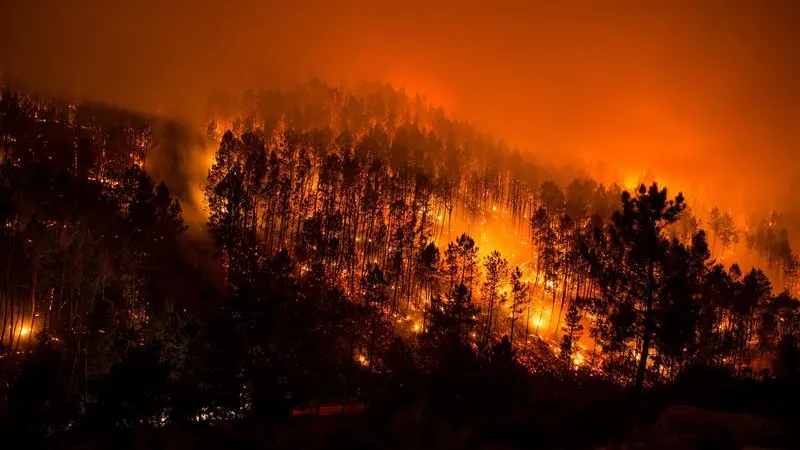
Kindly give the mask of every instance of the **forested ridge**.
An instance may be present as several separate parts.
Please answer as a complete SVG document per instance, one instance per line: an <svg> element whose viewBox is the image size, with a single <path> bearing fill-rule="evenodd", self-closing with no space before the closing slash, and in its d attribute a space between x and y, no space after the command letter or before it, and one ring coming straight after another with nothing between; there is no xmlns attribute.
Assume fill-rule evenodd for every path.
<svg viewBox="0 0 800 450"><path fill-rule="evenodd" d="M133 113L92 103L32 94L5 86L0 95L0 275L2 410L11 429L47 435L70 429L197 423L251 417L280 421L309 404L357 400L373 405L396 405L422 398L443 410L489 411L525 404L532 380L591 386L604 393L626 388L635 393L670 386L700 370L736 379L794 380L799 369L800 302L795 298L799 265L778 212L737 225L729 212L714 208L707 217L696 217L683 196L653 182L631 189L603 185L576 170L553 168L448 116L442 109L383 84L336 88L315 80L292 90L210 96L206 139L215 151L201 187L207 224L185 224L179 200L149 174L151 154L185 125L152 115ZM212 274L187 250L190 226L206 229L215 250L210 257L223 275ZM761 268L742 268L725 256L739 244L755 255Z"/></svg>

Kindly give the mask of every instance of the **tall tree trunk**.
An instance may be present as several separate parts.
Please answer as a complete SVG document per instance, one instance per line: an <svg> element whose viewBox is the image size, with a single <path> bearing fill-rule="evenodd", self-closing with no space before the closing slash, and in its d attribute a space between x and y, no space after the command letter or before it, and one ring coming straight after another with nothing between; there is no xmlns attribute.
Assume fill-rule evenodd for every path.
<svg viewBox="0 0 800 450"><path fill-rule="evenodd" d="M556 338L557 336L558 330L560 326L560 322L566 300L566 296L568 288L568 279L570 270L565 270L564 280L563 287L562 296L559 309L556 326L553 332L553 337Z"/></svg>
<svg viewBox="0 0 800 450"><path fill-rule="evenodd" d="M28 344L30 344L32 337L34 333L34 324L36 312L36 291L38 275L38 256L34 263L34 271L32 279L31 292L30 298L31 304L31 313L29 330L28 335Z"/></svg>
<svg viewBox="0 0 800 450"><path fill-rule="evenodd" d="M641 393L644 384L647 366L647 362L651 341L651 337L653 329L653 308L655 289L655 281L654 276L655 262L651 259L649 263L648 272L648 290L645 308L644 327L643 331L641 351L635 378L635 389L637 393Z"/></svg>
<svg viewBox="0 0 800 450"><path fill-rule="evenodd" d="M513 348L514 335L514 331L516 319L516 315L517 303L515 299L512 299L511 325L510 326L510 335L509 337Z"/></svg>

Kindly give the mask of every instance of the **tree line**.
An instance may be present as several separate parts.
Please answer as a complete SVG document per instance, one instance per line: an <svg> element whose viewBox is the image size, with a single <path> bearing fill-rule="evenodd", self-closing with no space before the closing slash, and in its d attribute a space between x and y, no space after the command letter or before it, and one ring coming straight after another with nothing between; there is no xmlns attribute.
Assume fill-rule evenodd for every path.
<svg viewBox="0 0 800 450"><path fill-rule="evenodd" d="M680 195L671 199L653 183L629 193L582 176L562 185L551 180L538 184L536 165L502 146L469 133L469 126L435 118L438 110L420 108L418 99L404 110L405 124L381 113L383 104L401 104L382 86L365 86L348 95L324 86L312 85L317 94L341 105L328 108L330 123L313 123L312 102L265 117L265 105L290 104L309 92L247 94L231 131L224 133L207 185L212 232L255 237L251 244L223 244L222 255L231 260L270 252L277 240L279 248L295 249L302 277L315 272L357 299L372 295L357 280L378 270L389 291L379 305L390 318L397 334L427 333L436 304L453 302L459 289L476 301L480 311L471 317L477 328L465 336L483 350L504 335L524 353L533 333L557 341L565 360L599 369L616 380L642 386L648 372L651 378L671 380L692 360L744 370L778 368L773 360L783 348L793 348L794 332L775 331L774 316L783 314L790 323L797 305L790 295L797 282L796 260L785 228L779 227L776 213L742 233L730 213L714 208L705 222L697 219ZM478 244L468 235L451 234L453 216L461 219L458 225L479 226L497 218L530 244L531 260L512 268L497 248L478 258ZM739 242L739 234L745 234L748 248L767 260L766 268L778 284L775 295L766 274L757 268L743 274L738 265L723 266L719 258ZM237 216L245 218L239 231L230 232ZM443 237L456 238L441 250L436 245ZM707 223L711 238L702 230Z"/></svg>

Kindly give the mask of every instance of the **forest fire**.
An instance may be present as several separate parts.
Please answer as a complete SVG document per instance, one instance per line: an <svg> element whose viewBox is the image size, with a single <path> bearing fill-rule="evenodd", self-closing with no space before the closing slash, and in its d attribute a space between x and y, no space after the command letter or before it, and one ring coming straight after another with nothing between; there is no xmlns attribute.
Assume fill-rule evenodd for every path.
<svg viewBox="0 0 800 450"><path fill-rule="evenodd" d="M472 297L483 312L478 340L485 342L510 331L520 317L528 317L514 332L526 335L532 332L557 342L568 336L574 346L589 344L600 349L592 364L604 364L604 343L588 342L584 328L599 330L605 316L590 304L598 294L596 281L587 283L587 268L564 268L568 258L580 257L570 242L559 242L559 233L579 227L589 230L593 214L610 214L618 187L605 188L589 179L572 181L564 194L557 185L545 183L539 188L525 187L521 180L499 175L497 180L475 178L450 181L446 172L421 173L414 179L396 167L374 165L366 172L371 150L383 142L390 154L417 145L425 146L425 134L436 129L390 128L386 125L353 134L362 136L359 143L344 134L328 143L334 147L327 158L314 160L303 143L319 138L294 134L295 147L285 147L291 139L277 135L263 141L268 154L299 155L310 174L295 170L292 156L287 156L289 176L301 175L294 190L305 196L290 201L302 207L293 219L291 214L269 225L254 216L254 226L272 232L286 225L303 233L294 235L311 241L294 241L290 234L269 245L273 247L304 248L305 262L300 263L300 276L308 275L311 264L337 267L338 284L352 297L364 296L365 305L372 301L388 302L388 311L397 308L411 325L412 335L428 331L428 316L434 304L440 303L439 312L444 312L448 293L442 284L431 285L429 280L457 269L458 251L472 252L475 266L469 269ZM368 195L376 199L367 217L342 217L345 233L338 228L335 245L350 249L347 256L330 259L321 253L334 242L325 243L325 215L340 207L365 202ZM262 131L242 129L239 135L213 136L221 141L220 148L241 148L247 155L246 142ZM688 228L676 219L667 232L688 246L698 226ZM711 219L714 248L718 237L727 233L737 237L736 223L719 224ZM471 231L481 238L475 245L465 242L447 247L443 260L439 247ZM524 269L520 276L523 284L515 288L509 277L509 263ZM638 190L637 183L648 178L644 173L623 181L630 190ZM410 186L383 193L379 188L382 179L388 179L397 186ZM527 340L511 335L511 341L518 351L527 351ZM301 132L296 123L278 122L276 134L291 129ZM390 262L395 257L407 260L410 270L400 266L392 270ZM346 192L341 195L335 191L349 185L356 189L355 196L348 200ZM219 152L209 176L230 164L219 159ZM415 259L430 258L430 268L413 267ZM387 238L406 234L409 244L393 243ZM268 202L260 207L256 199L255 208L266 212L276 210ZM238 118L222 116L214 120L237 124ZM576 308L571 324L567 318L571 306ZM561 208L568 214L560 218L552 213ZM599 200L611 202L594 212ZM576 366L584 364L583 356L575 356ZM431 242L430 255L426 255L425 241ZM516 254L530 254L529 259L517 259ZM220 211L230 215L226 201ZM470 250L457 248L459 244L473 246ZM306 230L322 234L306 236ZM258 123L257 116L246 121ZM344 170L340 176L331 170ZM501 205L493 199L506 199Z"/></svg>
<svg viewBox="0 0 800 450"><path fill-rule="evenodd" d="M626 192L585 177L557 182L519 171L519 155L486 141L478 146L504 163L486 167L470 148L438 138L422 107L413 121L392 125L369 108L361 114L372 118L363 123L339 110L323 132L302 117L288 118L284 112L272 123L256 109L210 119L234 125L220 137L213 125L207 140L217 149L201 192L208 230L224 275L221 301L231 303L230 324L243 333L254 333L266 317L286 322L270 340L292 346L294 330L317 330L316 345L328 348L328 365L348 361L373 375L392 370L398 353L413 352L429 359L447 345L459 345L495 364L503 354L532 373L556 372L597 377L639 389L674 380L687 360L723 366L742 374L769 364L763 354L779 354L779 341L797 330L797 263L788 238L774 214L744 232L748 249L769 263L765 269L788 291L774 295L766 271L723 267L713 259L737 244L742 233L732 215L713 208L708 220L697 220L680 194L673 198L655 184ZM158 267L172 255L164 241L176 243L183 230L179 205L147 176L140 139L128 139L138 150L105 155L107 162L82 169L86 181L114 202L109 212L124 230L111 235L88 231L66 234L74 225L66 216L42 216L42 227L14 218L3 227L31 246L30 229L42 229L58 240L73 239L66 248L86 252L84 267L91 267L97 250L83 250L88 236L98 236L89 248L115 248L123 242L135 242L118 256L105 249L106 264L130 264L130 273L111 277L99 266L90 285L85 271L75 291L56 279L36 278L36 292L5 303L4 312L10 318L36 314L41 320L45 345L61 344L83 362L84 378L90 377L88 342L132 333L134 348L187 340L180 316L169 303L154 309L155 272L138 264ZM81 325L100 318L85 302L120 294L106 313L102 329ZM258 332L249 335L248 351L286 357L281 349ZM390 90L365 87L339 105L401 95ZM656 237L658 259L642 260L638 234L650 229ZM12 347L33 339L31 327L23 325L3 337L3 346ZM688 320L696 325L678 341L665 332ZM4 140L6 147L18 153L26 144L18 138ZM660 208L659 218L624 213ZM36 258L55 258L61 250L57 246ZM304 309L318 312L314 319L298 313ZM69 132L92 132L76 123ZM329 90L318 105L330 105ZM84 299L72 297L77 292L92 293ZM168 415L157 415L155 422L166 423ZM635 268L658 267L652 274ZM653 291L640 289L653 282ZM700 229L707 222L709 235Z"/></svg>
<svg viewBox="0 0 800 450"><path fill-rule="evenodd" d="M793 447L780 427L759 418L759 426L732 425L730 417L702 423L721 436L662 436L678 412L663 409L672 402L746 411L794 425L800 388L800 270L796 156L783 150L796 146L798 8L767 5L757 12L744 7L603 5L424 5L222 5L197 2L188 8L147 0L129 5L58 5L39 12L18 1L0 28L0 79L0 419L7 444L60 449L58 442L107 432L220 433L248 434L267 448L330 447L337 427L352 427L341 448L356 448L361 427L382 435L369 442L401 448L483 446L471 439L506 435L547 448L607 448L611 441L638 448L683 447L683 441ZM750 427L764 440L739 438Z"/></svg>

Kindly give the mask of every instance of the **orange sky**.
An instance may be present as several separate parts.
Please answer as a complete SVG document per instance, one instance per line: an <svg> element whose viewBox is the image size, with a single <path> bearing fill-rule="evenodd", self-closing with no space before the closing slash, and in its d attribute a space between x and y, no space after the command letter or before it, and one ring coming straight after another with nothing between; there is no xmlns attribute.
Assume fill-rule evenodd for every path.
<svg viewBox="0 0 800 450"><path fill-rule="evenodd" d="M166 99L174 115L199 118L209 88L286 84L317 76L332 83L379 79L426 92L429 98L502 138L560 162L592 160L627 175L649 169L712 202L739 209L774 205L793 214L800 206L792 193L800 187L799 141L800 121L800 1L623 1L416 2L332 1L328 2L204 1L137 0L129 3L92 0L1 0L0 5L0 64L27 69L36 83L54 89L79 86L87 96L123 106L142 108L153 98ZM721 186L735 186L723 195L713 193Z"/></svg>

